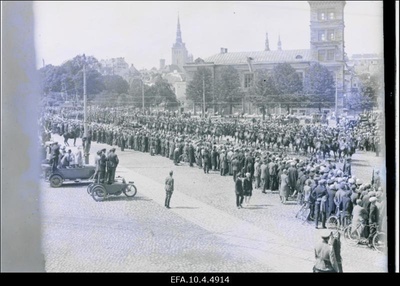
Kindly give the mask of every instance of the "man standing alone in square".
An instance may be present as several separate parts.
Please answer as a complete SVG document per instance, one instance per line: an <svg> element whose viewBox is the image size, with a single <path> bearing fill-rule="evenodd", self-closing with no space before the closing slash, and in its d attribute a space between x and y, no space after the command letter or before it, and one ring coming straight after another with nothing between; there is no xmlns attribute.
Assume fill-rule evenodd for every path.
<svg viewBox="0 0 400 286"><path fill-rule="evenodd" d="M173 171L170 171L169 176L166 178L165 183L166 198L165 201L165 207L169 209L170 207L170 201L172 194L174 190L174 184Z"/></svg>

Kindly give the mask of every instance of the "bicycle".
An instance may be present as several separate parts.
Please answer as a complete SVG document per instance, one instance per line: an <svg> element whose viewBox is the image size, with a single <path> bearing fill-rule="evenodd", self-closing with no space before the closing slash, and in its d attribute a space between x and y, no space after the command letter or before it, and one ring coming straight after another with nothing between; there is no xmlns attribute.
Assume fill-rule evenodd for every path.
<svg viewBox="0 0 400 286"><path fill-rule="evenodd" d="M310 213L310 206L308 201L305 201L298 212L296 213L295 217L302 220L303 221L302 225L303 224L308 220Z"/></svg>
<svg viewBox="0 0 400 286"><path fill-rule="evenodd" d="M329 216L326 222L327 227L331 229L344 230L350 223L351 225L351 217L350 215L346 215L344 218L344 225L342 225L341 221L341 217L342 211L338 211L336 214Z"/></svg>
<svg viewBox="0 0 400 286"><path fill-rule="evenodd" d="M360 227L369 227L373 225L364 225L361 223L359 223L354 231L351 224L346 227L344 231L344 235L345 239L349 240L352 242L357 242L357 244L368 244L369 242L368 238L361 237L361 233L363 229ZM375 250L381 253L384 253L386 249L387 245L387 236L385 232L379 231L378 231L376 226L374 226L375 231L374 231L372 239L372 245Z"/></svg>

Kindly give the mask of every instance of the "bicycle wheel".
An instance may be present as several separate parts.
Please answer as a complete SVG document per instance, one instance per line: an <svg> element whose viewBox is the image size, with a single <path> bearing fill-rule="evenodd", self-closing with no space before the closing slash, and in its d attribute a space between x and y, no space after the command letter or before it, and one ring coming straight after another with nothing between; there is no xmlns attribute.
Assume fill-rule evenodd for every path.
<svg viewBox="0 0 400 286"><path fill-rule="evenodd" d="M345 238L346 238L353 242L359 241L361 237L360 236L359 230L358 228L354 230L350 224L345 230Z"/></svg>
<svg viewBox="0 0 400 286"><path fill-rule="evenodd" d="M306 207L304 204L296 214L295 217L298 218L302 218L304 212L306 208Z"/></svg>
<svg viewBox="0 0 400 286"><path fill-rule="evenodd" d="M327 219L326 224L327 228L332 229L338 229L339 227L339 218L334 215L331 216Z"/></svg>
<svg viewBox="0 0 400 286"><path fill-rule="evenodd" d="M383 253L386 251L387 243L387 236L385 233L381 232L378 232L374 235L372 243L374 247L378 252Z"/></svg>

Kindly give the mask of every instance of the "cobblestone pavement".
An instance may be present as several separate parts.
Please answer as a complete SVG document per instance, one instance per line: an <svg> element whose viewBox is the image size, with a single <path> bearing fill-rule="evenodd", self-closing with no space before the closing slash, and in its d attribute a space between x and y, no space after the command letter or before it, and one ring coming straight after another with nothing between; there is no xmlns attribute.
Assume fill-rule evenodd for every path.
<svg viewBox="0 0 400 286"><path fill-rule="evenodd" d="M231 176L221 177L216 171L206 175L201 169L185 165L175 166L170 159L130 150L116 151L121 161L116 174L135 181L139 193L132 199L118 196L98 204L86 192L86 186L76 185L53 189L44 182L42 191L43 243L47 271L81 271L180 272L310 272L314 261L313 250L317 237L317 230L311 225L301 223L294 215L300 207L293 202L282 205L276 193L262 194L260 190L255 190L249 206L239 210L235 206L234 184ZM343 267L345 272L386 272L386 256L362 246L355 246L344 241L342 245ZM354 155L353 173L364 181L370 181L373 167L383 164L381 158L372 153L361 152ZM172 197L170 210L165 209L163 183L170 170L174 170L175 190ZM109 145L93 143L91 153L95 154L97 150ZM57 141L61 142L60 137L54 136ZM93 154L90 159L94 162Z"/></svg>

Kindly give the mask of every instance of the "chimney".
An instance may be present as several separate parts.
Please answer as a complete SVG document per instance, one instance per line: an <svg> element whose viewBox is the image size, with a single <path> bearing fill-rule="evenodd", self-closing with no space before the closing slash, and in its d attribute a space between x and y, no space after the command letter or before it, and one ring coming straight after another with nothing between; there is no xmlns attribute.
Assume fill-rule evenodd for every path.
<svg viewBox="0 0 400 286"><path fill-rule="evenodd" d="M226 48L220 48L220 53L223 54L228 53L228 49Z"/></svg>
<svg viewBox="0 0 400 286"><path fill-rule="evenodd" d="M165 67L165 59L160 59L160 70L163 70Z"/></svg>

